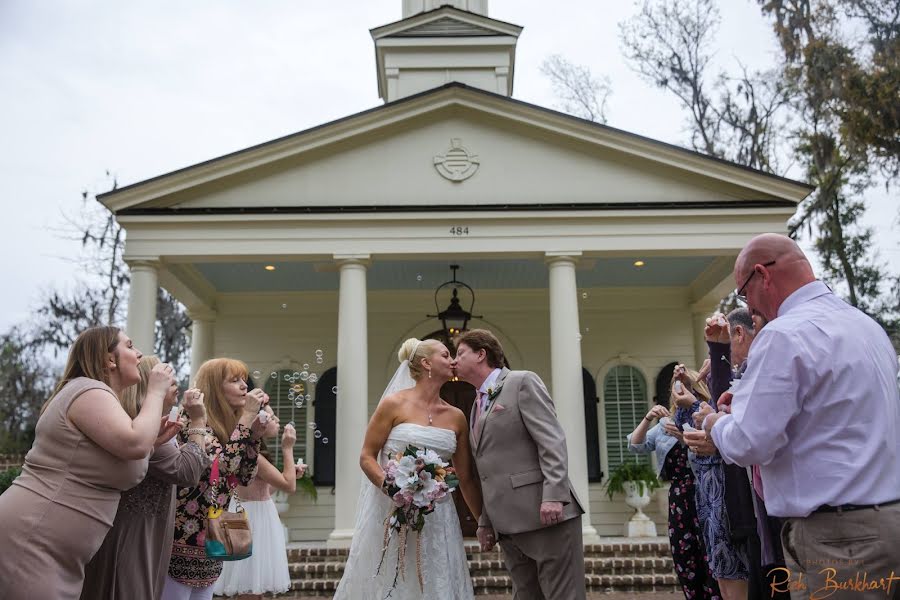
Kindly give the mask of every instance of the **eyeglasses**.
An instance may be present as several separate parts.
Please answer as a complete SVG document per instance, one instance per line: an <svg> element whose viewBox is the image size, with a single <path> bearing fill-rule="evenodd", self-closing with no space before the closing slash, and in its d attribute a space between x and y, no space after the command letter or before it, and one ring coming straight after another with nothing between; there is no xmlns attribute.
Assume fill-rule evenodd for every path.
<svg viewBox="0 0 900 600"><path fill-rule="evenodd" d="M756 272L756 267L759 266L765 267L769 267L775 264L777 260L771 260L771 261L764 263L760 265L754 265L753 271L751 273L744 282L742 286L735 290L735 295L738 300L746 303L747 301L746 297L743 292L752 279Z"/></svg>

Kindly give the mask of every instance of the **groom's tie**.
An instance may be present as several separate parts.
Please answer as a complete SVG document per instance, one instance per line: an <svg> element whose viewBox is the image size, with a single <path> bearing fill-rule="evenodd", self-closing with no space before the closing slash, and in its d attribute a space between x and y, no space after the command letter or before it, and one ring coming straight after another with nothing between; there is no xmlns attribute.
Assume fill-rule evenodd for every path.
<svg viewBox="0 0 900 600"><path fill-rule="evenodd" d="M483 401L484 393L480 390L478 390L476 396L476 407L475 416L471 424L473 437L476 444L478 443L479 431L478 424L483 412Z"/></svg>

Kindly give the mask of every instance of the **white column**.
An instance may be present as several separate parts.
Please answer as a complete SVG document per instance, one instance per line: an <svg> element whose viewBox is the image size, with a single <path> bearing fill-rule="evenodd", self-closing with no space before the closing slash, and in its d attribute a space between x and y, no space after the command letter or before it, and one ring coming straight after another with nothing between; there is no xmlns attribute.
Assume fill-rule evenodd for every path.
<svg viewBox="0 0 900 600"><path fill-rule="evenodd" d="M591 524L588 485L581 349L581 337L579 325L575 263L581 252L565 253L548 252L546 256L549 267L550 323L552 394L559 420L566 435L569 466L569 477L585 511L582 520L584 542L588 543L597 540L597 533Z"/></svg>
<svg viewBox="0 0 900 600"><path fill-rule="evenodd" d="M155 327L159 261L141 261L129 262L131 274L126 332L132 340L135 347L145 354L153 354L155 350Z"/></svg>
<svg viewBox="0 0 900 600"><path fill-rule="evenodd" d="M348 547L353 535L361 475L359 465L359 459L368 418L368 399L367 296L366 277L368 255L335 255L340 269L340 282L338 312L337 371L336 439L335 506L335 528L329 536L328 545L332 547Z"/></svg>
<svg viewBox="0 0 900 600"><path fill-rule="evenodd" d="M190 381L192 386L199 368L206 360L213 358L214 348L214 329L216 312L206 309L191 309L187 312L193 322L191 332L191 350Z"/></svg>

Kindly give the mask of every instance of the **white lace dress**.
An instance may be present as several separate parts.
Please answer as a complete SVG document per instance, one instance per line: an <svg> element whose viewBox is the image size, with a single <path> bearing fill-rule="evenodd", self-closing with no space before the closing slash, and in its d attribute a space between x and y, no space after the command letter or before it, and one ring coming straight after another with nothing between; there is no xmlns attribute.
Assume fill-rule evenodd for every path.
<svg viewBox="0 0 900 600"><path fill-rule="evenodd" d="M421 542L421 561L424 589L420 589L416 571L416 544L418 533L408 533L404 573L398 578L396 588L391 591L397 564L397 537L394 533L379 576L376 572L383 548L384 520L394 507L391 501L364 476L358 505L355 531L346 567L334 598L350 600L384 600L390 593L391 600L456 600L473 598L473 590L457 514L452 498L448 496L438 503L433 513L427 515ZM403 423L393 428L379 457L381 464L385 464L387 455L402 451L410 444L435 451L446 461L450 459L456 448L456 434L451 430L408 423Z"/></svg>

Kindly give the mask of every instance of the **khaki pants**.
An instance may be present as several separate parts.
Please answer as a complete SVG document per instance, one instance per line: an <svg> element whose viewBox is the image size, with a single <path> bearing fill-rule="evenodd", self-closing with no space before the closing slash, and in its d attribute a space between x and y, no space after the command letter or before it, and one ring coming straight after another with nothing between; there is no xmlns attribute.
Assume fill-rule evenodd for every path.
<svg viewBox="0 0 900 600"><path fill-rule="evenodd" d="M806 518L787 518L781 534L787 570L774 573L772 578L778 590L789 587L792 600L900 600L900 503L889 506L842 512L814 513Z"/></svg>
<svg viewBox="0 0 900 600"><path fill-rule="evenodd" d="M585 600L585 584L582 533L582 518L578 516L553 526L529 532L501 536L499 543L502 549L506 565L513 583L513 600Z"/></svg>

